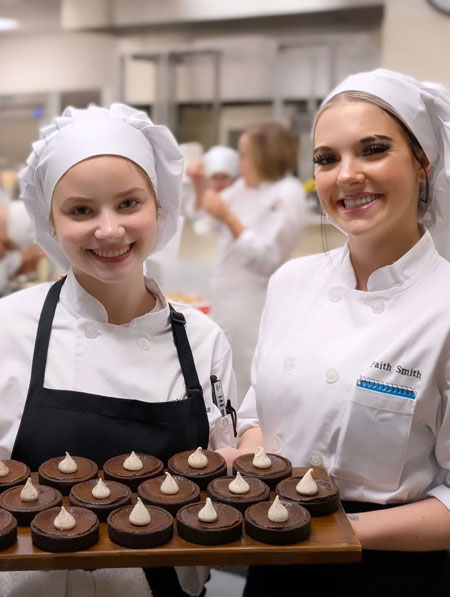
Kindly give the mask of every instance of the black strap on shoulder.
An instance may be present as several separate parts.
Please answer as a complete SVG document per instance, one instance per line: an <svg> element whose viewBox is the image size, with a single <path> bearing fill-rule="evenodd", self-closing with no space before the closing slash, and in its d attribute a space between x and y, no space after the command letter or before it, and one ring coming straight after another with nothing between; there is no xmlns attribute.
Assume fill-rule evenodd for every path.
<svg viewBox="0 0 450 597"><path fill-rule="evenodd" d="M56 307L59 300L61 289L66 279L66 275L50 287L43 305L37 330L36 338L33 355L32 368L30 382L30 387L42 387L44 383L46 365L50 336Z"/></svg>
<svg viewBox="0 0 450 597"><path fill-rule="evenodd" d="M188 397L198 392L203 393L198 377L191 349L185 328L186 322L184 315L174 309L169 302L170 316L171 324L174 342L177 352L187 391Z"/></svg>

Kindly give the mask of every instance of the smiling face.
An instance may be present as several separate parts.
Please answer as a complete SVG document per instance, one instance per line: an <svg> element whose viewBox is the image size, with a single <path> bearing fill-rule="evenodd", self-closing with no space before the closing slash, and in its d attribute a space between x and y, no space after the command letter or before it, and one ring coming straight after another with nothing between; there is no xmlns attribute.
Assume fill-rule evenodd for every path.
<svg viewBox="0 0 450 597"><path fill-rule="evenodd" d="M131 283L143 279L143 262L156 243L156 200L148 180L136 165L127 159L115 156L97 156L76 164L63 175L55 187L52 202L52 219L57 239L65 256L69 260L80 283L87 289L100 288L106 284Z"/></svg>
<svg viewBox="0 0 450 597"><path fill-rule="evenodd" d="M343 99L328 107L318 117L314 138L314 159L317 190L323 208L334 223L348 234L350 246L357 240L367 239L373 242L414 244L418 239L417 209L419 192L419 184L424 174L423 168L415 159L406 134L395 120L378 106L367 101L352 101Z"/></svg>

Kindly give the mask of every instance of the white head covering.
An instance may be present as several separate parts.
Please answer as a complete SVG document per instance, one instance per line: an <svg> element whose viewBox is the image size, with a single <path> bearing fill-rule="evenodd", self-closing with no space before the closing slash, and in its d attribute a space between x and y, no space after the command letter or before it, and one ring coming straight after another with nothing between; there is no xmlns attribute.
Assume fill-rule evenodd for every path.
<svg viewBox="0 0 450 597"><path fill-rule="evenodd" d="M428 228L432 235L437 249L442 256L450 260L450 91L438 83L422 82L406 75L384 69L377 69L372 71L350 75L323 100L322 107L334 96L345 91L364 91L384 100L392 107L393 111L406 125L418 140L431 165L430 182L430 203L422 219L423 224Z"/></svg>
<svg viewBox="0 0 450 597"><path fill-rule="evenodd" d="M183 162L178 146L171 132L164 126L154 125L146 113L116 102L109 109L91 105L86 109L66 108L61 117L56 117L51 124L41 130L40 139L34 143L26 166L19 174L21 197L34 224L36 241L57 264L66 269L70 266L57 241L53 236L49 219L53 192L58 181L72 166L90 157L101 155L113 155L125 157L140 166L151 179L161 208L157 222L157 239L152 253L164 247L177 230Z"/></svg>
<svg viewBox="0 0 450 597"><path fill-rule="evenodd" d="M204 154L203 159L205 174L208 178L217 173L223 173L227 174L233 179L237 177L239 173L238 166L239 155L237 151L229 147L223 146L213 146Z"/></svg>

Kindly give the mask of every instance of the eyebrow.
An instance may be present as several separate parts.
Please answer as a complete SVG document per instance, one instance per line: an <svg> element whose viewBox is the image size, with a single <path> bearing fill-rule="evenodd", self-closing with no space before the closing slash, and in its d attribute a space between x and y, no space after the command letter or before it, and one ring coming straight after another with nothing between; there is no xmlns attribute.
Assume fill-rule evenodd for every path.
<svg viewBox="0 0 450 597"><path fill-rule="evenodd" d="M376 134L360 139L359 144L363 144L377 140L388 141L393 142L394 140L390 137L386 135ZM315 154L322 151L332 151L332 147L322 145L314 149L313 154Z"/></svg>
<svg viewBox="0 0 450 597"><path fill-rule="evenodd" d="M113 198L121 198L137 191L145 191L144 187L131 187L133 188L126 189L115 194ZM86 196L80 196L74 195L66 198L65 201L73 201L94 202L96 199Z"/></svg>

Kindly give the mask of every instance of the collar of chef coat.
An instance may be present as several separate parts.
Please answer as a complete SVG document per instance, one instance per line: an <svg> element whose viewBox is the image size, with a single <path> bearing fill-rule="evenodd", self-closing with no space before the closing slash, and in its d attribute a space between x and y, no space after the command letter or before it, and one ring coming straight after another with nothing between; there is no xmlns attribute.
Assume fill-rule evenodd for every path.
<svg viewBox="0 0 450 597"><path fill-rule="evenodd" d="M60 301L70 314L76 318L83 318L92 321L108 324L108 316L103 304L85 290L77 280L72 269L70 269L60 295ZM149 333L160 331L168 326L169 318L169 308L168 303L157 283L152 279L144 278L147 289L158 299L154 310L134 319L130 322L124 325L129 328L135 326L141 328L144 324Z"/></svg>
<svg viewBox="0 0 450 597"><path fill-rule="evenodd" d="M434 245L432 238L429 232L425 230L418 242L405 254L398 260L392 264L383 267L373 272L368 279L368 292L389 290L395 286L400 286L412 279L416 279L421 276L429 269L431 261L439 257ZM342 259L340 265L340 270L345 286L356 289L356 278L350 258L348 242L342 254Z"/></svg>

